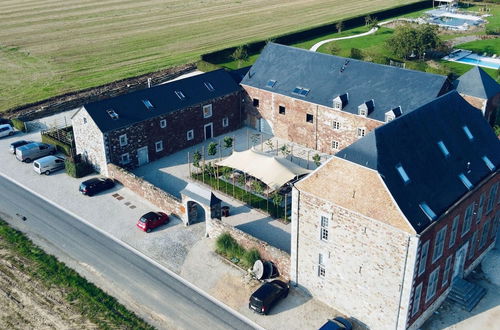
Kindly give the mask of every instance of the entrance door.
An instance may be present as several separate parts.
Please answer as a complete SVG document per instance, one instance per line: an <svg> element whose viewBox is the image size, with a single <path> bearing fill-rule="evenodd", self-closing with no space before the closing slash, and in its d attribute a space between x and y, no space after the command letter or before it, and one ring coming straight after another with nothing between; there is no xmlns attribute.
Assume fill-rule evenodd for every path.
<svg viewBox="0 0 500 330"><path fill-rule="evenodd" d="M463 278L465 260L468 246L468 242L462 246L457 252L455 258L455 260L453 272L452 279L457 278Z"/></svg>
<svg viewBox="0 0 500 330"><path fill-rule="evenodd" d="M205 139L205 140L209 139L213 137L213 124L211 123L204 125Z"/></svg>
<svg viewBox="0 0 500 330"><path fill-rule="evenodd" d="M147 146L137 149L138 165L140 166L148 163L149 162L148 151L148 147Z"/></svg>
<svg viewBox="0 0 500 330"><path fill-rule="evenodd" d="M259 121L259 131L266 134L273 135L272 128L268 121L266 119L262 118L260 118Z"/></svg>

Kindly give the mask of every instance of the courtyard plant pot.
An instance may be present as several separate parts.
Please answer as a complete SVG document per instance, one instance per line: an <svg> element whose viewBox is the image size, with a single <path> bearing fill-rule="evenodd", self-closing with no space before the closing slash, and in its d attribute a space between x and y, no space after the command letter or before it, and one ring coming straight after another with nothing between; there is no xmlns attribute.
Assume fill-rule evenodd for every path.
<svg viewBox="0 0 500 330"><path fill-rule="evenodd" d="M228 217L230 215L230 211L228 210L230 210L229 206L222 206L221 208L221 212L223 217Z"/></svg>

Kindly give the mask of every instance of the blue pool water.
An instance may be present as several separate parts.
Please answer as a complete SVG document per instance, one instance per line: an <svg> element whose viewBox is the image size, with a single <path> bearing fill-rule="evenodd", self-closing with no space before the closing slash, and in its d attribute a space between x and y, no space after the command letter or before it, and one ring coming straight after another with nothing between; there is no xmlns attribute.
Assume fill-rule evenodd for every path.
<svg viewBox="0 0 500 330"><path fill-rule="evenodd" d="M478 21L459 18L443 16L439 17L433 17L431 21L436 24L443 25L452 26L456 27L463 26L465 23L469 25L477 25Z"/></svg>
<svg viewBox="0 0 500 330"><path fill-rule="evenodd" d="M487 60L476 55L477 56L468 56L460 59L455 62L457 62L485 67L496 69L500 68L500 61Z"/></svg>

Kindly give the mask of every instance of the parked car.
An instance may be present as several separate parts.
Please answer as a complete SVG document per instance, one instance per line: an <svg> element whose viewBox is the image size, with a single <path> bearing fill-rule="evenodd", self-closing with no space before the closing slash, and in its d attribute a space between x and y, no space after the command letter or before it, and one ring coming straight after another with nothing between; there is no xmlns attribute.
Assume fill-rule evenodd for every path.
<svg viewBox="0 0 500 330"><path fill-rule="evenodd" d="M16 148L16 158L23 162L29 163L34 160L48 155L54 155L57 151L55 146L49 144L38 142L33 142Z"/></svg>
<svg viewBox="0 0 500 330"><path fill-rule="evenodd" d="M0 127L0 137L2 137L9 136L14 134L14 130L10 124L1 124Z"/></svg>
<svg viewBox="0 0 500 330"><path fill-rule="evenodd" d="M12 154L16 154L16 149L21 146L31 143L33 143L33 141L19 140L10 144L10 145L9 149Z"/></svg>
<svg viewBox="0 0 500 330"><path fill-rule="evenodd" d="M40 174L44 174L48 175L52 172L65 168L65 163L64 158L50 155L50 156L43 157L35 161L34 160L33 167L34 171Z"/></svg>
<svg viewBox="0 0 500 330"><path fill-rule="evenodd" d="M9 119L3 118L0 117L0 125L5 124L11 124L11 121Z"/></svg>
<svg viewBox="0 0 500 330"><path fill-rule="evenodd" d="M139 219L139 220L136 225L138 228L148 233L152 231L152 229L153 229L169 222L169 218L168 215L162 212L149 212L145 214Z"/></svg>
<svg viewBox="0 0 500 330"><path fill-rule="evenodd" d="M261 314L267 315L272 307L280 300L286 298L288 294L289 290L289 285L279 280L273 280L273 281L265 283L250 296L249 303L249 308L255 312Z"/></svg>
<svg viewBox="0 0 500 330"><path fill-rule="evenodd" d="M95 178L87 180L81 183L79 187L79 191L83 194L88 196L92 196L100 192L111 188L115 186L115 182L112 179L108 178L98 177L100 178Z"/></svg>
<svg viewBox="0 0 500 330"><path fill-rule="evenodd" d="M340 317L336 317L333 319L331 319L326 322L319 330L352 330L352 323L348 320L344 318Z"/></svg>

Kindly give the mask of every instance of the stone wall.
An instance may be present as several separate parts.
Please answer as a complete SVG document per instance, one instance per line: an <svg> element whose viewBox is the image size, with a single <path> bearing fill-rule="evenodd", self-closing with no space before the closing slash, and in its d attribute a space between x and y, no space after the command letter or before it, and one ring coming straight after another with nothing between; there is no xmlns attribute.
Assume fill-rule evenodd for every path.
<svg viewBox="0 0 500 330"><path fill-rule="evenodd" d="M246 249L256 248L258 250L262 260L271 261L277 266L280 276L287 281L290 279L290 255L287 253L279 249L269 245L269 244L254 237L218 219L211 219L207 224L207 232L208 236L215 239L226 231L242 246Z"/></svg>
<svg viewBox="0 0 500 330"><path fill-rule="evenodd" d="M117 181L157 207L168 214L171 214L182 219L182 215L185 211L184 207L179 199L171 195L147 181L120 167L110 163L108 166L108 176Z"/></svg>
<svg viewBox="0 0 500 330"><path fill-rule="evenodd" d="M85 104L143 89L148 87L148 78L151 78L151 83L154 85L168 81L188 72L195 70L195 64L184 65L173 67L135 77L120 80L107 84L78 91L71 92L61 95L56 96L43 100L9 109L4 113L10 118L21 117L25 120L32 120L48 116L79 107Z"/></svg>

